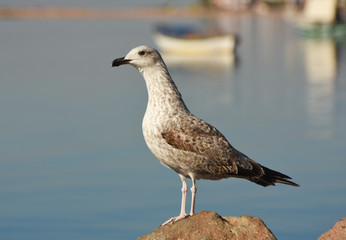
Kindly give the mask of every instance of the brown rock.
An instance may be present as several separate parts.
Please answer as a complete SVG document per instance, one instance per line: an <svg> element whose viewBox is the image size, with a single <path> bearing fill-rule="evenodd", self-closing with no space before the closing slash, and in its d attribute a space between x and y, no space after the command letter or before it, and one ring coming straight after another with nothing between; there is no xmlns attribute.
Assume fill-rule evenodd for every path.
<svg viewBox="0 0 346 240"><path fill-rule="evenodd" d="M140 240L159 240L163 239L168 240L228 240L230 239L235 240L251 240L255 239L260 240L276 240L276 238L266 226L262 220L258 218L245 215L238 217L222 217L214 212L203 211L201 212L172 224L160 227L152 233L143 236L137 239Z"/></svg>
<svg viewBox="0 0 346 240"><path fill-rule="evenodd" d="M346 240L346 217L345 217L340 220L328 231L322 234L318 239L319 240Z"/></svg>

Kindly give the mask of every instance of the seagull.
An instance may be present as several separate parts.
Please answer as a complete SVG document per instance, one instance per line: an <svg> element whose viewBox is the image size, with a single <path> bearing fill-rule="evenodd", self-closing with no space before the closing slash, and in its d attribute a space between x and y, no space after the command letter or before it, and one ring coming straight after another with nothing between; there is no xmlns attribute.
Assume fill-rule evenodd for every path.
<svg viewBox="0 0 346 240"><path fill-rule="evenodd" d="M298 187L299 185L289 180L289 176L273 170L261 165L236 149L231 145L223 134L210 124L192 114L186 106L180 93L177 88L168 71L167 67L160 54L156 49L145 46L139 46L134 48L124 57L115 59L112 63L112 67L128 64L136 68L144 77L148 93L148 101L146 110L142 124L142 129L145 141L148 147L155 157L164 165L174 170L179 176L182 182L182 194L180 214L176 217L171 218L161 225L171 224L194 214L195 212L195 203L197 187L195 181L199 179L218 180L225 178L242 178L263 186L269 186L278 183L286 184ZM192 183L191 192L192 193L190 215L185 212L186 205L187 187L186 179L191 179Z"/></svg>

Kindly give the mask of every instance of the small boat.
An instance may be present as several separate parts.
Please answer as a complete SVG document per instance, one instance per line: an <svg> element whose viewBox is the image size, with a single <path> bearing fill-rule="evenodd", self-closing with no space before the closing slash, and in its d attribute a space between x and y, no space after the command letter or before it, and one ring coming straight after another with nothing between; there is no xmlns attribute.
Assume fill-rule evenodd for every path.
<svg viewBox="0 0 346 240"><path fill-rule="evenodd" d="M342 37L346 36L346 23L343 21L337 18L338 0L307 0L305 6L301 15L297 17L296 25L299 33L305 36L312 37Z"/></svg>
<svg viewBox="0 0 346 240"><path fill-rule="evenodd" d="M300 23L298 27L301 34L308 37L334 37L336 38L341 37L345 37L346 35L346 25L345 23L329 24L312 24Z"/></svg>
<svg viewBox="0 0 346 240"><path fill-rule="evenodd" d="M201 32L192 27L186 26L178 26L158 25L155 30L154 36L154 40L162 52L166 53L184 55L195 55L222 54L233 54L234 52L237 40L235 35L227 33L221 33L217 31Z"/></svg>

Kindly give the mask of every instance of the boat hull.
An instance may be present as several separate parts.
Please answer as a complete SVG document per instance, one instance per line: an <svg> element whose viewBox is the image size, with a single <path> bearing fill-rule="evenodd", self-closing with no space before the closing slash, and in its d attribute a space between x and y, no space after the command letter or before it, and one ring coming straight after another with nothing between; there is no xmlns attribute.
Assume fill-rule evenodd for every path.
<svg viewBox="0 0 346 240"><path fill-rule="evenodd" d="M226 54L232 54L235 48L236 42L235 36L228 34L217 36L208 37L202 38L181 38L169 36L159 33L155 33L154 38L156 43L162 52L174 54L198 55L219 54L223 53Z"/></svg>

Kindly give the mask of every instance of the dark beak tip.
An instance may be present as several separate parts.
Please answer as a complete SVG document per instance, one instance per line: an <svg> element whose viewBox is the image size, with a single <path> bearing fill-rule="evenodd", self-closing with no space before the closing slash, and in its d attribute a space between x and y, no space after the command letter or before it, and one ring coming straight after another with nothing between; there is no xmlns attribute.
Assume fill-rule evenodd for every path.
<svg viewBox="0 0 346 240"><path fill-rule="evenodd" d="M125 59L125 57L121 57L123 58L118 58L114 60L113 59L112 66L113 67L117 67L124 64L129 64L130 60L129 59Z"/></svg>
<svg viewBox="0 0 346 240"><path fill-rule="evenodd" d="M111 67L113 67L120 66L114 61L116 60L114 60L111 65Z"/></svg>

